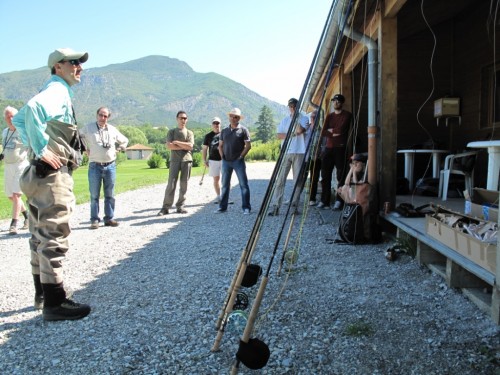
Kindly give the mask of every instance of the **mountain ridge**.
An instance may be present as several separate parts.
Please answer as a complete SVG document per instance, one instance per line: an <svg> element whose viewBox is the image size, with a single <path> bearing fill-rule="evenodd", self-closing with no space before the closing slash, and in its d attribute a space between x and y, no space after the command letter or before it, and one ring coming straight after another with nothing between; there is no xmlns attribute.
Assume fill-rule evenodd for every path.
<svg viewBox="0 0 500 375"><path fill-rule="evenodd" d="M288 113L287 107L263 97L247 88L243 85L215 72L203 73L195 72L185 61L160 55L152 55L122 63L116 63L105 66L85 69L82 75L81 83L72 87L75 93L74 102L79 123L84 124L95 120L95 111L101 106L108 106L112 113L112 123L119 125L135 125L149 124L156 126L171 126L176 124L175 117L178 110L187 111L192 127L208 125L214 116L220 117L225 124L227 120L226 114L234 107L239 107L246 118L241 122L248 127L253 127L264 104L273 111L275 121L278 121ZM3 102L11 100L25 102L36 94L50 74L47 67L0 74L0 97Z"/></svg>

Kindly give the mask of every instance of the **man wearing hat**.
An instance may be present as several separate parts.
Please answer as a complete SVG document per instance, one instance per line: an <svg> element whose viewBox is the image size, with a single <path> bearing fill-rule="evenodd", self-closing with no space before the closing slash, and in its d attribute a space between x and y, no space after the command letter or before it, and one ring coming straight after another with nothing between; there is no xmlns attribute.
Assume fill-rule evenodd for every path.
<svg viewBox="0 0 500 375"><path fill-rule="evenodd" d="M286 152L279 174L276 181L275 196L272 208L268 216L275 216L279 215L279 210L282 203L287 176L292 168L294 186L297 185L294 196L290 200L296 214L298 211L297 207L301 191L301 183L299 179L300 170L303 163L306 149L305 136L308 126L308 117L298 111L294 120L298 100L292 97L288 102L288 106L290 114L281 121L277 128L277 138L281 140L282 152ZM291 139L287 145L287 149L283 151L283 143L291 126L294 127L291 133Z"/></svg>
<svg viewBox="0 0 500 375"><path fill-rule="evenodd" d="M244 158L251 148L250 134L247 128L241 125L240 121L243 117L240 108L234 108L228 113L230 125L222 130L220 134L219 146L219 150L222 160L222 180L221 199L219 203L219 207L216 213L226 213L229 200L230 185L233 169L235 172L239 182L241 193L243 214L247 215L251 213L250 196L250 192L246 170L246 166Z"/></svg>
<svg viewBox="0 0 500 375"><path fill-rule="evenodd" d="M220 203L220 189L221 161L221 157L218 149L220 132L221 120L218 116L212 119L212 131L205 135L202 148L202 155L205 167L205 168L209 167L209 176L213 177L213 184L216 195L216 203Z"/></svg>
<svg viewBox="0 0 500 375"><path fill-rule="evenodd" d="M28 198L31 237L30 242L32 271L35 288L35 308L43 308L43 320L75 320L87 316L91 310L89 305L77 303L67 298L63 282L63 273L62 262L69 247L68 237L70 233L69 221L74 209L75 201L73 190L72 170L78 167L81 156L81 145L72 103L73 92L71 87L81 81L82 64L88 60L88 52L77 52L67 48L60 48L49 54L48 65L52 75L39 92L13 117L13 121L24 143L30 147L30 166L26 168L20 180L21 188Z"/></svg>
<svg viewBox="0 0 500 375"><path fill-rule="evenodd" d="M316 207L326 209L330 208L331 194L331 184L333 169L336 167L337 189L340 189L344 182L347 172L347 145L349 133L351 125L352 114L342 108L346 98L340 94L336 94L331 100L333 103L333 112L327 115L324 126L320 135L326 139L325 148L322 156L321 165L322 186L321 201ZM342 202L336 199L333 210L340 210L342 206Z"/></svg>

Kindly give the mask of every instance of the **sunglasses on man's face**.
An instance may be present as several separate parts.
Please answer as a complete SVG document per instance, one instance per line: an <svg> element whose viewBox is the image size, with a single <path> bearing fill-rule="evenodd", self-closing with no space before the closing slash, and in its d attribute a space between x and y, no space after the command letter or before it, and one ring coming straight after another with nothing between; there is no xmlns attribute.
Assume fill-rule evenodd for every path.
<svg viewBox="0 0 500 375"><path fill-rule="evenodd" d="M68 62L73 66L77 66L81 65L81 64L79 60L63 60L59 62L62 63Z"/></svg>

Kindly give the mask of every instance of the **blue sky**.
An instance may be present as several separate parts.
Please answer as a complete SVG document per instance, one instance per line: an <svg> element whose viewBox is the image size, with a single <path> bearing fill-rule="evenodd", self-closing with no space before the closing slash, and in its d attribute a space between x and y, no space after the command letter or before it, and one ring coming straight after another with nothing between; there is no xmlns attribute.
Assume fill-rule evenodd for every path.
<svg viewBox="0 0 500 375"><path fill-rule="evenodd" d="M100 67L116 63L120 63L151 55L161 55L179 59L188 63L197 73L216 72L240 83L267 98L285 105L289 97L299 97L332 2L328 0L301 1L256 0L252 1L224 0L151 0L129 1L89 0L78 2L47 0L0 0L1 27L0 40L0 73L44 67L49 53L62 46L89 52L89 60L83 68Z"/></svg>

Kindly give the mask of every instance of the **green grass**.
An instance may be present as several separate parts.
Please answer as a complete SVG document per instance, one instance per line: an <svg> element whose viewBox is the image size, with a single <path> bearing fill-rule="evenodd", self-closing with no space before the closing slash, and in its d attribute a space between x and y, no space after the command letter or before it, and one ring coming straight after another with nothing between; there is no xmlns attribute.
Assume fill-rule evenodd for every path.
<svg viewBox="0 0 500 375"><path fill-rule="evenodd" d="M168 171L165 167L157 169L150 169L145 160L128 160L117 165L117 181L115 187L115 194L144 187L162 183L166 184L168 176ZM88 181L87 174L89 167L85 166L76 170L73 174L75 184L74 189L77 204L85 203L89 201ZM12 206L10 201L5 195L3 190L4 182L3 163L0 163L0 182L2 189L2 198L0 198L0 219L7 219L11 217ZM201 167L192 168L191 176L201 175L203 168Z"/></svg>

